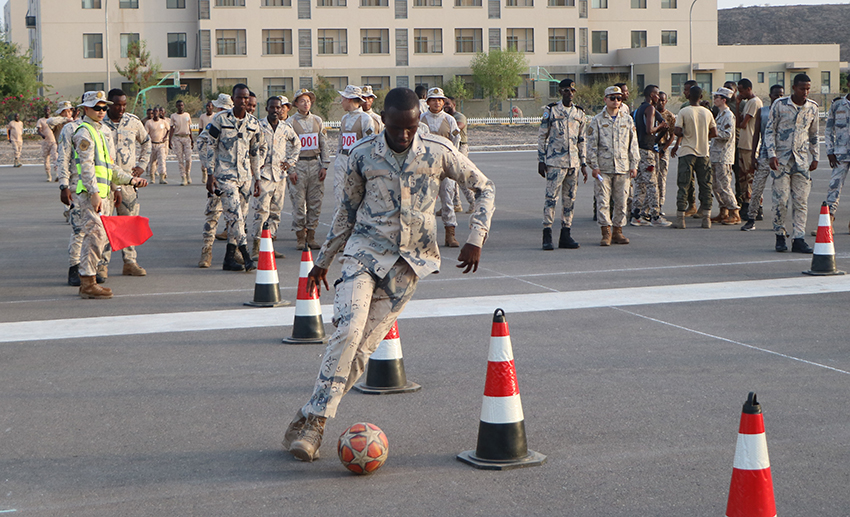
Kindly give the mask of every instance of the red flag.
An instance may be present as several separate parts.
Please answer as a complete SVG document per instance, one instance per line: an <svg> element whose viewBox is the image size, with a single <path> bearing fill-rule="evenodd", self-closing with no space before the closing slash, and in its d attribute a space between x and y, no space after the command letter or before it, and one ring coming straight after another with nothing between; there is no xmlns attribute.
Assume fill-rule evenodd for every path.
<svg viewBox="0 0 850 517"><path fill-rule="evenodd" d="M137 246L146 242L152 235L148 218L139 216L100 216L104 227L112 250L117 251L129 246Z"/></svg>

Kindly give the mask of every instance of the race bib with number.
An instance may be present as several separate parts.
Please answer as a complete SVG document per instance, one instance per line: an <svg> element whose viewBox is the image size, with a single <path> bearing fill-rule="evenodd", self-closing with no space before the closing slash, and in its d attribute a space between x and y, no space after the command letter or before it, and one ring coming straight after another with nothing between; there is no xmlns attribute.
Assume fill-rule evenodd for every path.
<svg viewBox="0 0 850 517"><path fill-rule="evenodd" d="M344 150L350 150L354 145L357 141L357 134L352 132L348 133L343 132L342 135L342 144Z"/></svg>
<svg viewBox="0 0 850 517"><path fill-rule="evenodd" d="M318 150L318 133L308 133L300 135L301 147L301 151L314 150Z"/></svg>

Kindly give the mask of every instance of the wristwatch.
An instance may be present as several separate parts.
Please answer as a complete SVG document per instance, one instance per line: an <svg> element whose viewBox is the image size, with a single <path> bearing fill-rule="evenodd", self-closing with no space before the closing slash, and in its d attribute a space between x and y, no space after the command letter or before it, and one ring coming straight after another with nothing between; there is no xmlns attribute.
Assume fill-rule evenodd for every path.
<svg viewBox="0 0 850 517"><path fill-rule="evenodd" d="M66 190L70 187L67 185L66 185L63 184L59 186L61 192L62 191Z"/></svg>

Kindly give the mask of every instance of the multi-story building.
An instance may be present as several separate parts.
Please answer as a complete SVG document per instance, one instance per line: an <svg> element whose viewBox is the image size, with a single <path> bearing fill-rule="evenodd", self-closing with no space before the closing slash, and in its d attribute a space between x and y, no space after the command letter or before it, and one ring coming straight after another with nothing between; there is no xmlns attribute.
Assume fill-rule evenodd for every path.
<svg viewBox="0 0 850 517"><path fill-rule="evenodd" d="M534 81L539 66L556 79L571 77L584 84L614 73L630 78L637 87L654 82L675 96L691 73L704 89L712 90L729 78L750 77L763 95L772 83L788 84L795 73L806 72L813 78L813 92L838 91L839 45L721 46L717 44L717 0L681 3L677 0L7 0L7 37L30 46L43 67L43 81L68 99L88 89L129 86L114 65L125 65L127 44L142 39L166 72L181 71L181 83L196 94L244 81L263 97L312 86L320 74L341 89L348 83L370 84L377 90L399 86L440 85L457 75L472 83L469 65L476 52L511 47L525 53L532 68L516 94L533 110L557 95L554 83Z"/></svg>

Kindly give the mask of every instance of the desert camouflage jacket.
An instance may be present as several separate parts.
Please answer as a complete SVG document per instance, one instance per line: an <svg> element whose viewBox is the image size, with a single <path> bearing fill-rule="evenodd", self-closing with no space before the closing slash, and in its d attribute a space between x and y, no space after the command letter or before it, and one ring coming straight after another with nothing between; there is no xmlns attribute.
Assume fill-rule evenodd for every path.
<svg viewBox="0 0 850 517"><path fill-rule="evenodd" d="M624 174L638 167L640 156L635 125L631 117L620 112L615 121L608 113L604 107L601 112L594 117L588 125L586 132L587 163L591 170L598 169L603 173Z"/></svg>
<svg viewBox="0 0 850 517"><path fill-rule="evenodd" d="M585 162L585 144L586 120L584 111L574 105L565 108L562 100L552 106L545 106L538 134L538 161L544 163L548 166L560 168L576 168Z"/></svg>
<svg viewBox="0 0 850 517"><path fill-rule="evenodd" d="M803 106L796 106L789 96L778 99L774 102L771 108L764 140L768 158L777 157L781 167L792 161L796 163L797 169L807 177L811 177L808 171L811 162L819 159L819 145L818 141L819 123L819 112L817 103L808 98Z"/></svg>
<svg viewBox="0 0 850 517"><path fill-rule="evenodd" d="M828 113L825 131L825 144L827 154L834 154L839 161L850 161L850 100L845 96L833 103Z"/></svg>
<svg viewBox="0 0 850 517"><path fill-rule="evenodd" d="M300 140L294 129L283 121L279 121L277 127L273 128L266 117L259 121L265 140L265 153L262 160L261 178L275 182L281 181L287 177L287 173L282 169L282 163L286 162L290 168L298 161L301 145Z"/></svg>
<svg viewBox="0 0 850 517"><path fill-rule="evenodd" d="M125 172L130 174L134 167L146 169L150 159L152 145L150 138L139 118L135 115L125 113L119 122L113 122L107 115L103 122L112 130L113 142L115 146L115 155L112 157L115 165ZM136 143L140 144L140 151L138 157Z"/></svg>

